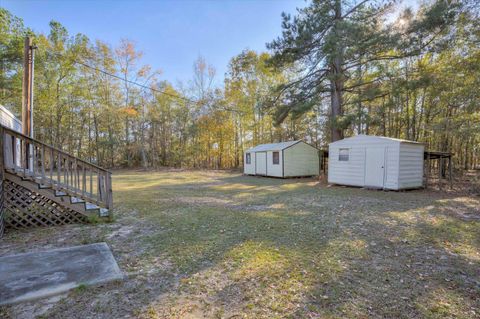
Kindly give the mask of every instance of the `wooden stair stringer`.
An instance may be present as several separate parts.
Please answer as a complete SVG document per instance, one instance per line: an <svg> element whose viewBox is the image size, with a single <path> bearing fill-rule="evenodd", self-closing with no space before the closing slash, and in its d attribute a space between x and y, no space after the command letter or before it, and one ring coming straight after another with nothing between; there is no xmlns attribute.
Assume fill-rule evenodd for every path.
<svg viewBox="0 0 480 319"><path fill-rule="evenodd" d="M60 191L66 193L66 196L74 197L82 200L91 204L98 206L98 209L102 208L102 203L91 199L84 195L85 194L87 195L91 193L86 192L83 194L81 190L72 188L60 183L58 184L61 188L55 191ZM37 184L39 189L53 189L48 184L43 186L41 177L34 177L28 173L24 173L23 170L10 169L6 169L5 172L18 177L25 181L29 181ZM46 183L50 182L50 178L46 177L45 178Z"/></svg>
<svg viewBox="0 0 480 319"><path fill-rule="evenodd" d="M94 214L98 215L100 209L86 209L86 202L84 201L72 203L71 198L72 196L68 194L64 195L57 196L55 193L56 191L50 188L46 188L42 187L36 182L35 182L30 179L25 179L15 174L9 172L5 172L5 179L10 181L23 187L33 192L35 192L49 199L55 203L82 215L86 217L90 216Z"/></svg>

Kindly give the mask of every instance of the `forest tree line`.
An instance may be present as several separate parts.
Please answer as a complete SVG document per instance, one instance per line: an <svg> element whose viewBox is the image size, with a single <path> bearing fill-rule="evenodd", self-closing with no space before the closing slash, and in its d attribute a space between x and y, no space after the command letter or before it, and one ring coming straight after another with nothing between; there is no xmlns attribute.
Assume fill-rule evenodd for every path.
<svg viewBox="0 0 480 319"><path fill-rule="evenodd" d="M34 121L35 138L105 167L142 167L235 168L243 165L243 152L256 144L301 139L320 148L327 148L330 141L356 134L380 135L424 142L427 149L454 152L455 168L470 169L480 166L480 28L476 2L432 1L413 9L403 9L398 15L398 2L312 1L293 17L283 15L283 35L268 44L269 52L243 51L231 59L222 85L215 85L218 76L214 67L201 57L194 61L191 81L173 84L163 80L160 70L155 70L142 62L143 54L132 40L124 40L114 45L89 38L81 34L72 35L59 22L51 21L49 34L35 33L19 19L0 7L0 103L19 115L21 108L24 37L32 36L37 47L35 54ZM137 86L131 82L140 83L148 88Z"/></svg>

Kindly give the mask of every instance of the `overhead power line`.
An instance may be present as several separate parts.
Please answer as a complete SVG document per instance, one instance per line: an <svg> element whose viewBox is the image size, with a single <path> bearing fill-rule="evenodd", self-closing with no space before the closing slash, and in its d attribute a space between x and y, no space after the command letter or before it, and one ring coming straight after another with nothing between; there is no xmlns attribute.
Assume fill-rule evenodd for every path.
<svg viewBox="0 0 480 319"><path fill-rule="evenodd" d="M143 88L148 89L157 93L158 93L189 102L194 103L196 103L196 101L180 96L179 96L163 91L150 87L128 79L123 78L117 75L101 69L89 65L85 63L79 61L73 60L74 63L78 64L83 66L94 70L100 72L104 74L120 80Z"/></svg>
<svg viewBox="0 0 480 319"><path fill-rule="evenodd" d="M81 65L85 67L96 71L104 74L111 77L118 79L127 83L135 85L139 87L153 91L170 97L179 99L192 103L197 103L197 101L192 100L185 97L179 96L160 90L154 88L122 77L118 75L114 74L102 69L98 68L77 60L73 59L72 61L76 64ZM63 57L61 54L52 52L51 51L47 51L48 53L62 57Z"/></svg>

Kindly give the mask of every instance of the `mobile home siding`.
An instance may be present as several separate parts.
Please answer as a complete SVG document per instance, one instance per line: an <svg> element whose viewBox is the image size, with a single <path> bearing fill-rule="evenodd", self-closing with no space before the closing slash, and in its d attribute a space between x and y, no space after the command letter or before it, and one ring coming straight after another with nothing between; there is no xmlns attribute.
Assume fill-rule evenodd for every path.
<svg viewBox="0 0 480 319"><path fill-rule="evenodd" d="M285 166L284 171L284 177L301 176L311 176L319 174L319 163L318 150L315 148L303 142L301 142L283 150L283 161Z"/></svg>
<svg viewBox="0 0 480 319"><path fill-rule="evenodd" d="M423 166L424 146L421 144L415 144L401 143L400 148L400 155L399 176L398 183L400 188L412 188L421 187L423 184Z"/></svg>
<svg viewBox="0 0 480 319"><path fill-rule="evenodd" d="M16 144L12 144L12 140L6 134L4 142L4 146L6 149L4 161L7 168L12 168L16 165L16 166L20 166L20 162L21 160L19 156L17 156L15 165L14 166L13 159L13 155L12 148L15 148L17 154L20 154L20 142L17 138ZM21 121L16 118L8 109L1 105L0 106L0 124L13 130L22 133L22 125Z"/></svg>
<svg viewBox="0 0 480 319"><path fill-rule="evenodd" d="M18 132L22 132L22 125L21 121L16 118L8 109L1 105L0 106L0 124Z"/></svg>

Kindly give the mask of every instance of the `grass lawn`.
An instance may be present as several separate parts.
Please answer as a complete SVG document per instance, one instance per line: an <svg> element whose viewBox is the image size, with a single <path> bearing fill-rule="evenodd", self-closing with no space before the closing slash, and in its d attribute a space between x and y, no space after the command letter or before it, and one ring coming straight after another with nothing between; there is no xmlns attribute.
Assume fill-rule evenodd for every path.
<svg viewBox="0 0 480 319"><path fill-rule="evenodd" d="M480 198L429 191L388 192L342 187L328 187L312 179L285 180L244 176L230 172L165 170L157 172L117 171L114 175L114 200L117 210L114 223L91 225L76 225L11 232L0 243L0 254L105 241L109 244L121 268L127 275L126 280L97 287L83 287L63 296L0 309L0 317L87 318L118 318L129 317L152 318L381 318L480 318Z"/></svg>

